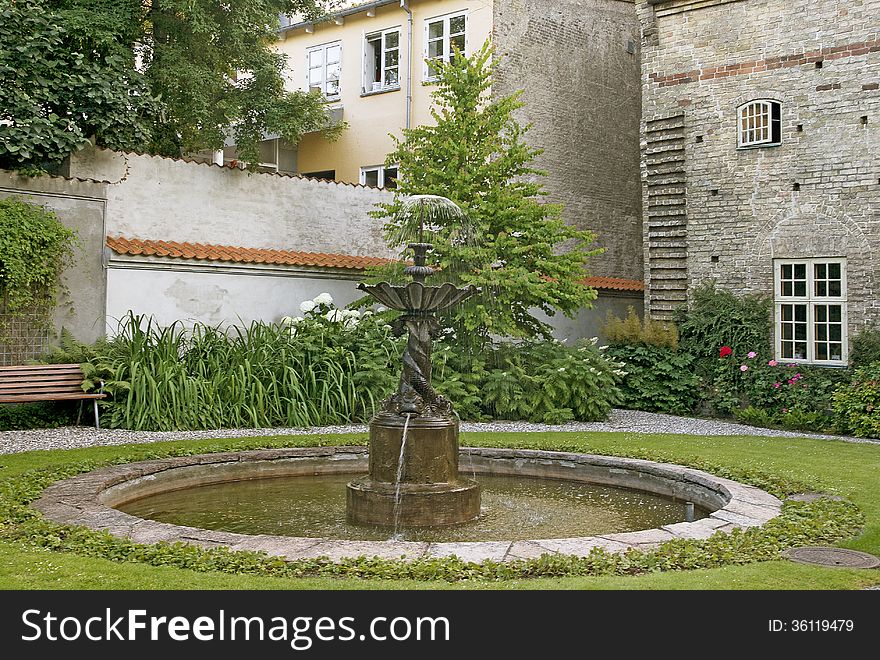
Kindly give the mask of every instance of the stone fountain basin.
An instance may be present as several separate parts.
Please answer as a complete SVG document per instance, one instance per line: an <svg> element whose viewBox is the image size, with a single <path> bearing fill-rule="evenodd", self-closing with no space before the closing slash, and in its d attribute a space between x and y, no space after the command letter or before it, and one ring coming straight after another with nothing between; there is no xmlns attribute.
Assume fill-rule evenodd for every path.
<svg viewBox="0 0 880 660"><path fill-rule="evenodd" d="M630 548L649 549L676 538L705 539L716 532L763 525L781 512L781 501L763 490L691 468L636 459L552 451L483 448L463 449L459 455L462 474L514 475L568 480L631 488L688 501L712 512L707 518L646 530L589 537L448 543L433 543L409 541L355 541L229 533L168 524L135 517L113 507L156 493L245 479L364 473L369 465L366 447L319 447L228 452L159 459L103 468L52 484L32 506L51 521L97 529L141 543L183 542L205 547L227 546L234 550L260 551L289 560L326 556L335 561L346 557L375 556L388 559L455 556L467 561L532 559L548 553L586 556L596 546L610 552L623 552Z"/></svg>

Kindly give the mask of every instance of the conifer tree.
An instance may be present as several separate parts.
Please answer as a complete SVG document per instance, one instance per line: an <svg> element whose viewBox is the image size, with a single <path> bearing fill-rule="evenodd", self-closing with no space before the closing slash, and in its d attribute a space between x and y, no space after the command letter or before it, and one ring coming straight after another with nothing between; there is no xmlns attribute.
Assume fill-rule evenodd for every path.
<svg viewBox="0 0 880 660"><path fill-rule="evenodd" d="M385 166L399 165L399 177L394 201L375 212L376 217L386 218L385 237L392 248L405 248L407 243L419 239L419 214L406 211L408 196L425 194L447 197L460 206L467 217L464 227L461 219L448 215L429 218L424 240L433 243L432 262L441 267L432 281L451 281L457 285L476 285L482 292L448 313L447 326L482 345L493 336L528 338L549 336L550 327L532 314L537 309L551 315L560 312L571 317L597 297L595 290L583 284L587 260L601 251L590 247L595 235L564 223L561 206L544 202L545 191L540 180L544 173L530 164L542 151L528 146L523 139L530 126L520 126L513 113L523 105L518 93L494 99L489 92L495 61L488 42L468 59L458 53L447 63L431 62L438 75L432 114L435 124L404 130ZM388 278L399 265L377 274Z"/></svg>

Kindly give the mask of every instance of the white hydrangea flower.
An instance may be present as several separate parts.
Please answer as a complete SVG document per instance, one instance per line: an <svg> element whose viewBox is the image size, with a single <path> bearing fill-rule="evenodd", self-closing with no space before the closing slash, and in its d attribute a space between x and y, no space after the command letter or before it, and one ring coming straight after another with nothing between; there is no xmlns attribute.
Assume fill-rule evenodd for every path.
<svg viewBox="0 0 880 660"><path fill-rule="evenodd" d="M341 322L344 318L343 311L336 309L334 309L329 311L324 315L327 320L331 322Z"/></svg>
<svg viewBox="0 0 880 660"><path fill-rule="evenodd" d="M361 315L359 311L355 310L343 310L343 316L348 319L358 319Z"/></svg>
<svg viewBox="0 0 880 660"><path fill-rule="evenodd" d="M362 313L362 317L364 317L365 318L373 315L373 313L371 310L367 310Z"/></svg>
<svg viewBox="0 0 880 660"><path fill-rule="evenodd" d="M290 319L290 325L296 325L305 320L302 316L291 317L285 317Z"/></svg>
<svg viewBox="0 0 880 660"><path fill-rule="evenodd" d="M315 297L312 301L317 305L324 305L328 306L333 304L333 300L332 296L328 293L324 292Z"/></svg>
<svg viewBox="0 0 880 660"><path fill-rule="evenodd" d="M308 313L314 310L316 306L315 302L311 300L306 300L300 304L299 308L302 313Z"/></svg>
<svg viewBox="0 0 880 660"><path fill-rule="evenodd" d="M293 318L289 316L285 316L281 318L280 324L283 326L289 326L293 324Z"/></svg>

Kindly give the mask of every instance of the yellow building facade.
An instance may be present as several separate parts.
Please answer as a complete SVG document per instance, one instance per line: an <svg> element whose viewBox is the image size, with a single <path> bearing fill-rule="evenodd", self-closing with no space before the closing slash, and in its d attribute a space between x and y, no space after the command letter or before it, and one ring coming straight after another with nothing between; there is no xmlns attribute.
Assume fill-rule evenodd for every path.
<svg viewBox="0 0 880 660"><path fill-rule="evenodd" d="M328 110L349 125L336 142L329 142L319 133L305 135L294 152L274 162L288 162L287 168L304 175L378 187L393 187L397 169L384 167L386 157L393 149L392 134L401 137L401 129L431 123L431 94L436 88L427 59L448 59L456 46L469 55L492 34L493 0L376 0L338 11L322 21L294 23L281 28L277 49L287 56L286 82L290 90L319 89L327 98Z"/></svg>

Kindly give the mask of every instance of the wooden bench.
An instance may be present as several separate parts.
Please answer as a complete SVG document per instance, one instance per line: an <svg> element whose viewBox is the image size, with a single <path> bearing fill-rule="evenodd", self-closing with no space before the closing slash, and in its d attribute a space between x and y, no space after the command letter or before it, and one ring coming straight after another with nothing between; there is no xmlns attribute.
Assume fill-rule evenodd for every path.
<svg viewBox="0 0 880 660"><path fill-rule="evenodd" d="M57 364L53 365L28 365L0 367L0 403L22 403L42 401L69 400L93 400L95 423L96 428L100 428L97 400L107 397L103 392L103 381L99 393L87 393L82 390L84 375L79 364Z"/></svg>

